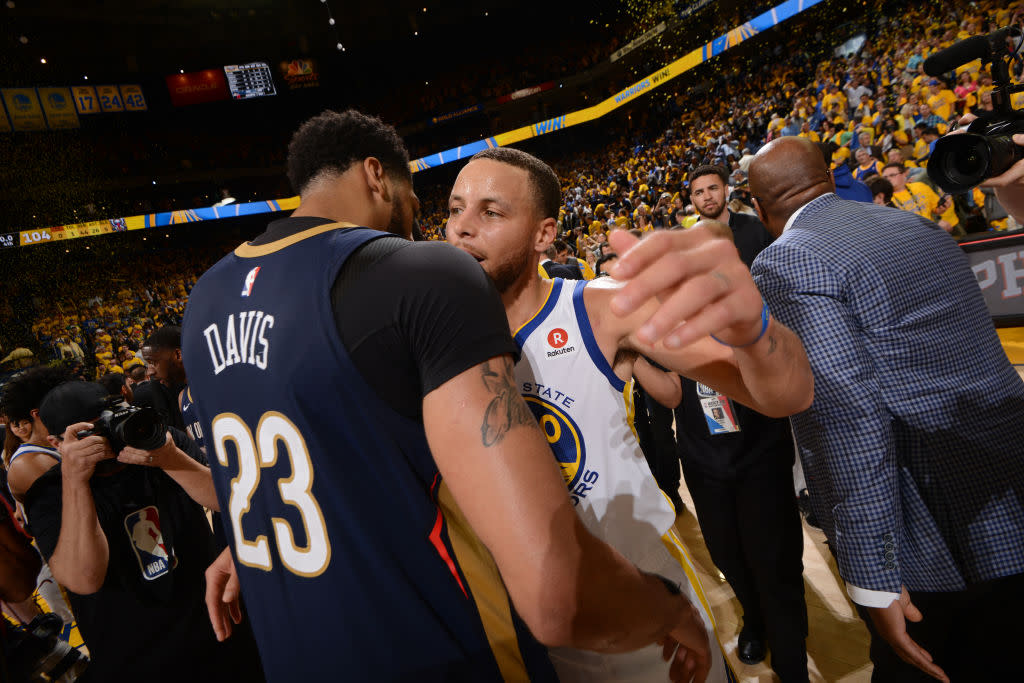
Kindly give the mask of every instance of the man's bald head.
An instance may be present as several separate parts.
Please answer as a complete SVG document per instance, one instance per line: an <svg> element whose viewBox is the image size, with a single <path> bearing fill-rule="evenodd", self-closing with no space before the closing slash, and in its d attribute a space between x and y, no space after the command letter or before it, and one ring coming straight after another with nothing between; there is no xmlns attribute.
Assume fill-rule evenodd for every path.
<svg viewBox="0 0 1024 683"><path fill-rule="evenodd" d="M835 190L835 184L830 170L818 146L806 139L793 136L787 136L771 141L756 154L749 167L748 176L750 190L756 201L759 215L769 231L776 237L780 235L786 222L795 211L812 199Z"/></svg>

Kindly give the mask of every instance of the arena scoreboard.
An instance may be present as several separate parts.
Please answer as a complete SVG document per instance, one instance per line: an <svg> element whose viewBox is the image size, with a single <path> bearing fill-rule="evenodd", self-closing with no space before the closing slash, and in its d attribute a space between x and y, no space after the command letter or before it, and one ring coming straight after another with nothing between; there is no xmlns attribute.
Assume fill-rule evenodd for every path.
<svg viewBox="0 0 1024 683"><path fill-rule="evenodd" d="M230 90L231 98L237 100L276 95L276 90L273 79L272 73L267 63L263 62L254 62L246 64L223 66Z"/></svg>

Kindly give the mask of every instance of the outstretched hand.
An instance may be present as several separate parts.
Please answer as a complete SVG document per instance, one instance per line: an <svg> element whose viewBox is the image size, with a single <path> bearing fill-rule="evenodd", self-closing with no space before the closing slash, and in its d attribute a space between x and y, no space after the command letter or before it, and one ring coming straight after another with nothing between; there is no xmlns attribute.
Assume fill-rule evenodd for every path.
<svg viewBox="0 0 1024 683"><path fill-rule="evenodd" d="M654 296L661 304L636 334L642 343L653 345L661 339L667 348L679 348L711 334L724 343L734 346L744 346L756 340L761 333L763 300L746 265L741 261L734 245L699 225L686 231L657 231L641 240L625 231L617 230L610 234L611 247L620 255L610 271L611 276L627 284L611 299L612 312L621 316L630 315Z"/></svg>
<svg viewBox="0 0 1024 683"><path fill-rule="evenodd" d="M176 454L177 448L169 431L166 431L164 444L153 450L149 451L130 446L123 448L116 458L122 463L161 468L166 468Z"/></svg>

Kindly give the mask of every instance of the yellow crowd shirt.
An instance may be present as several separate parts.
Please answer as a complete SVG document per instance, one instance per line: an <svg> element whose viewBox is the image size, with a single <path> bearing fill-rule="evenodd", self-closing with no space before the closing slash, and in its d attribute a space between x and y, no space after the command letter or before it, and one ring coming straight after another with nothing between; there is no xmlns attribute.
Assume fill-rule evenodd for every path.
<svg viewBox="0 0 1024 683"><path fill-rule="evenodd" d="M892 199L893 204L898 208L910 211L930 220L944 219L952 226L958 225L958 218L952 206L941 216L935 216L934 212L939 204L939 197L927 184L916 182L908 182L904 191L894 193Z"/></svg>
<svg viewBox="0 0 1024 683"><path fill-rule="evenodd" d="M952 112L952 106L956 101L956 96L950 89L942 89L937 93L928 97L927 102L934 113L944 120L948 120Z"/></svg>

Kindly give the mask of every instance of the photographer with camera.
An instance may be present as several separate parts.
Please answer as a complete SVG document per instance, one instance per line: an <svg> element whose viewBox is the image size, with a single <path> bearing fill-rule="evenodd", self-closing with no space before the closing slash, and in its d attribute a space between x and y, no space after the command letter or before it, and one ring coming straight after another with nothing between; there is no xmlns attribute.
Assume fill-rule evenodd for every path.
<svg viewBox="0 0 1024 683"><path fill-rule="evenodd" d="M1008 67L1024 43L1020 29L1014 25L984 35L967 38L929 57L924 66L927 73L935 75L950 71L974 59L992 63L993 90L985 92L991 105L982 107L979 115L967 114L959 120L960 128L936 141L929 165L929 173L941 188L951 194L966 192L977 186L994 188L997 201L1019 223L1024 221L1024 115L1011 107L1011 96L1024 90L1024 86L1012 84Z"/></svg>
<svg viewBox="0 0 1024 683"><path fill-rule="evenodd" d="M129 406L96 383L68 382L50 391L40 404L39 415L49 434L50 444L60 452L61 463L39 478L25 498L33 534L54 575L67 591L92 658L89 674L102 681L137 680L143 673L148 681L219 680L226 675L239 680L262 680L251 635L229 644L218 644L206 615L204 570L218 553L204 508L219 509L210 473L196 445L181 431L167 426L154 410Z"/></svg>
<svg viewBox="0 0 1024 683"><path fill-rule="evenodd" d="M979 185L984 188L990 188L994 190L995 198L1008 215L1019 225L1024 225L1024 158L1013 164L1001 174L990 177ZM1021 149L1016 154L1024 157L1024 132L1012 135L1012 144ZM967 114L961 118L959 123L962 128L955 131L950 135L960 134L977 117L972 114Z"/></svg>

